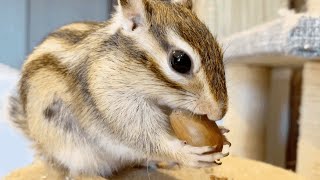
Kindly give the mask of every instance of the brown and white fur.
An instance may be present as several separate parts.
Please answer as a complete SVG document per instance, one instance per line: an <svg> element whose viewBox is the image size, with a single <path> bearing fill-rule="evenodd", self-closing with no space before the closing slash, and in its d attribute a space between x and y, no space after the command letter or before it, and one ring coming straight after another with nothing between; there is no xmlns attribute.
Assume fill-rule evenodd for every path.
<svg viewBox="0 0 320 180"><path fill-rule="evenodd" d="M191 10L192 5L191 0L162 1L158 0L118 0L119 5L116 12L111 20L103 23L83 22L65 26L50 34L34 51L28 58L23 66L18 95L11 98L11 119L25 134L33 143L38 156L47 162L63 169L73 175L83 174L109 176L113 173L129 165L142 164L147 160L154 160L175 161L184 165L195 167L205 167L214 165L215 160L222 158L227 154L218 153L204 154L212 151L214 147L194 147L180 141L173 135L168 119L168 115L172 109L185 109L197 114L206 114L211 120L220 120L227 111L227 94L222 54L219 44L206 27ZM168 59L169 54L172 49L180 49L188 53L192 60L193 66L191 74L186 76L175 72L170 66Z"/></svg>

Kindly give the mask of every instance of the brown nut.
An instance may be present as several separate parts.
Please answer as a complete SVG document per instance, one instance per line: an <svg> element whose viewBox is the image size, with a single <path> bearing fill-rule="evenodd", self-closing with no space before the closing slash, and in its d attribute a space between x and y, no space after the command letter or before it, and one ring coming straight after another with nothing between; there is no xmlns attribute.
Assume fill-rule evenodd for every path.
<svg viewBox="0 0 320 180"><path fill-rule="evenodd" d="M175 134L180 140L185 141L189 144L193 146L199 147L206 146L217 146L215 152L221 152L223 147L224 141L224 137L221 132L219 128L215 122L210 120L205 116L194 115L189 112L183 111L174 111L170 116L170 120L172 128Z"/></svg>

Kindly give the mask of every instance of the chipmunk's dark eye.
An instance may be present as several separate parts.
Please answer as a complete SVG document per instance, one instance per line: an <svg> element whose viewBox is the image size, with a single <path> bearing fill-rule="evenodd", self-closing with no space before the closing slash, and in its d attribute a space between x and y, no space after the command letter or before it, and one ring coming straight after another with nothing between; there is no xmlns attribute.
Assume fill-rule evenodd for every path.
<svg viewBox="0 0 320 180"><path fill-rule="evenodd" d="M192 65L190 57L184 52L180 50L175 50L174 52L173 50L170 56L170 62L173 69L179 73L184 74L189 73L190 70Z"/></svg>

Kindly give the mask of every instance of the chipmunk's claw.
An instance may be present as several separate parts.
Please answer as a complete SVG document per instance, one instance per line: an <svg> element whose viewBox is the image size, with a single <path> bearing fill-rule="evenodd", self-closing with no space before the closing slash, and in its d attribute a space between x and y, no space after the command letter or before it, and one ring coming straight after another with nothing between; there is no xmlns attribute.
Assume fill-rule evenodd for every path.
<svg viewBox="0 0 320 180"><path fill-rule="evenodd" d="M232 144L227 140L226 139L225 137L224 145L228 145L230 148Z"/></svg>
<svg viewBox="0 0 320 180"><path fill-rule="evenodd" d="M222 166L222 161L221 163L220 159L219 159L214 162L215 164L220 166L221 164Z"/></svg>
<svg viewBox="0 0 320 180"><path fill-rule="evenodd" d="M228 152L222 155L225 157L226 157L230 155L230 153Z"/></svg>
<svg viewBox="0 0 320 180"><path fill-rule="evenodd" d="M220 132L223 134L231 132L230 131L230 130L226 128L223 126L219 126Z"/></svg>

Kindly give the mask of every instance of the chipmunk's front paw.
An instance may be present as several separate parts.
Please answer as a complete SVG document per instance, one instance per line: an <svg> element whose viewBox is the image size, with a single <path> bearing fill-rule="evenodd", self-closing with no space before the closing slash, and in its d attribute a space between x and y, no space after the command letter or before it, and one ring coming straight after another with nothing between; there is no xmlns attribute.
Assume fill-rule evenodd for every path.
<svg viewBox="0 0 320 180"><path fill-rule="evenodd" d="M214 166L219 164L218 160L223 158L229 155L229 153L214 152L216 147L204 146L206 147L195 147L187 144L183 144L185 145L181 148L179 155L179 160L182 165L184 165L197 168L208 167Z"/></svg>

